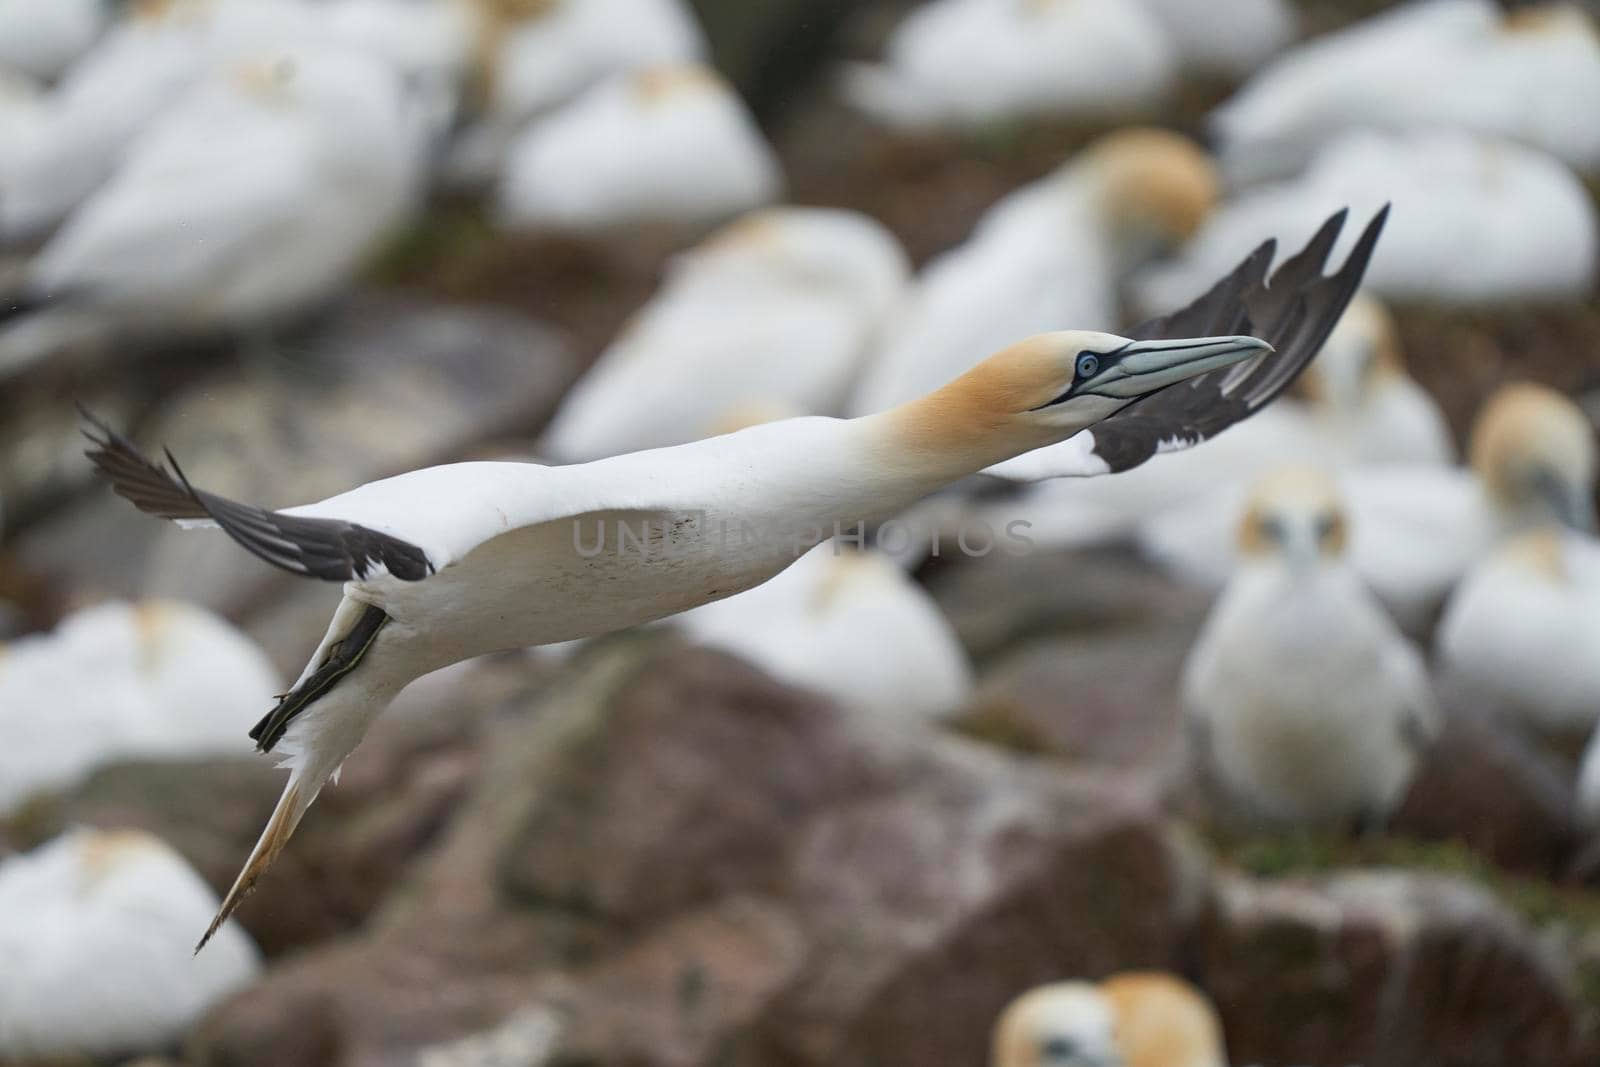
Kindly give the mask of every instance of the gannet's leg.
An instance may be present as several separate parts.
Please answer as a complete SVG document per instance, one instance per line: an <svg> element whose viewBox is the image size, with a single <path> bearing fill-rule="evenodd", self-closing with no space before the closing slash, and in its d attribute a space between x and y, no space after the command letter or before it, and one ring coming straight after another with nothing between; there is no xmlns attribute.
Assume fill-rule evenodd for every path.
<svg viewBox="0 0 1600 1067"><path fill-rule="evenodd" d="M259 752L270 752L296 716L325 694L347 674L355 669L375 641L379 632L390 616L374 605L364 605L347 598L341 604L330 629L331 644L319 665L279 699L279 703L250 730L249 735L256 743ZM354 608L363 609L350 628L335 638L333 631Z"/></svg>

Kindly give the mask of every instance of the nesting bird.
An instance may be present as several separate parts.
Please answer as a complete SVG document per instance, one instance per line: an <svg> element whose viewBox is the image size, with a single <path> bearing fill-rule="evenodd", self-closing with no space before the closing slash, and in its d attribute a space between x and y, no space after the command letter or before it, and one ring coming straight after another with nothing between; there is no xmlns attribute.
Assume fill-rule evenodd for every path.
<svg viewBox="0 0 1600 1067"><path fill-rule="evenodd" d="M1313 148L1335 134L1360 127L1391 130L1454 129L1516 140L1583 170L1600 169L1600 126L1591 120L1600 109L1600 39L1594 20L1578 3L1550 2L1507 11L1494 0L1431 0L1405 5L1370 18L1342 32L1314 40L1282 56L1217 111L1212 122L1231 174L1284 173L1298 168Z"/></svg>
<svg viewBox="0 0 1600 1067"><path fill-rule="evenodd" d="M580 231L651 222L707 223L717 221L776 200L784 184L778 160L733 88L709 67L673 66L643 69L605 81L549 117L534 123L514 141L497 193L499 217L507 226Z"/></svg>
<svg viewBox="0 0 1600 1067"><path fill-rule="evenodd" d="M1303 234L1306 219L1343 203L1369 209L1390 201L1397 207L1393 232L1374 263L1367 285L1384 297L1470 304L1517 301L1558 301L1585 297L1593 289L1600 252L1600 225L1593 200L1577 177L1559 161L1534 149L1469 133L1438 131L1394 134L1365 131L1345 134L1324 143L1302 176L1248 189L1213 213L1178 258L1147 270L1135 283L1143 304L1159 308L1194 295L1216 271L1252 247L1262 232Z"/></svg>
<svg viewBox="0 0 1600 1067"><path fill-rule="evenodd" d="M1221 1024L1216 1012L1204 994L1183 980L1164 972L1128 972L1095 983L1076 981L1055 983L1033 989L1014 1000L1000 1016L993 1033L990 1067L1227 1067Z"/></svg>
<svg viewBox="0 0 1600 1067"><path fill-rule="evenodd" d="M1332 479L1308 469L1291 468L1270 474L1255 486L1239 530L1240 563L1207 620L1185 668L1181 690L1198 766L1212 773L1239 812L1256 822L1295 825L1375 825L1401 802L1421 755L1439 726L1428 675L1419 653L1397 630L1346 559L1351 523Z"/></svg>
<svg viewBox="0 0 1600 1067"><path fill-rule="evenodd" d="M1140 4L1117 0L936 0L913 10L891 35L881 64L855 64L844 70L843 91L855 106L882 123L901 128L978 127L1033 117L1104 119L1143 113L1165 100L1176 77L1176 56L1160 22Z"/></svg>
<svg viewBox="0 0 1600 1067"><path fill-rule="evenodd" d="M63 621L53 633L26 637L0 649L0 812L11 808L39 790L68 787L97 767L118 759L195 757L249 752L238 736L263 698L280 691L278 675L259 648L224 621L188 604L154 601L136 605L110 603L82 610Z"/></svg>
<svg viewBox="0 0 1600 1067"><path fill-rule="evenodd" d="M589 460L634 450L681 443L709 435L728 413L764 405L796 414L833 414L840 410L862 363L903 294L910 266L895 237L877 222L859 213L835 209L786 207L763 210L741 218L672 263L663 286L565 398L543 438L540 454L561 462Z"/></svg>
<svg viewBox="0 0 1600 1067"><path fill-rule="evenodd" d="M876 551L855 551L825 541L770 581L744 593L688 611L675 620L699 643L738 654L785 683L821 691L845 707L900 721L934 721L957 711L971 693L972 673L967 657L951 626L929 594L888 557Z"/></svg>
<svg viewBox="0 0 1600 1067"><path fill-rule="evenodd" d="M167 1050L213 1005L253 982L261 968L258 950L243 931L231 924L218 931L215 951L194 959L186 949L183 933L205 918L216 905L216 895L182 857L162 840L144 832L79 829L69 832L28 853L0 859L0 954L7 963L0 971L0 1058L32 1060L83 1057L100 1059Z"/></svg>
<svg viewBox="0 0 1600 1067"><path fill-rule="evenodd" d="M902 312L887 326L881 347L868 366L850 407L858 414L881 410L932 389L969 368L974 355L1061 321L1083 322L1110 329L1121 320L1115 293L1119 278L1149 258L1180 244L1199 227L1216 202L1218 187L1212 164L1199 147L1180 135L1156 129L1131 128L1102 137L1054 173L1008 195L989 210L964 244L936 258L922 272Z"/></svg>

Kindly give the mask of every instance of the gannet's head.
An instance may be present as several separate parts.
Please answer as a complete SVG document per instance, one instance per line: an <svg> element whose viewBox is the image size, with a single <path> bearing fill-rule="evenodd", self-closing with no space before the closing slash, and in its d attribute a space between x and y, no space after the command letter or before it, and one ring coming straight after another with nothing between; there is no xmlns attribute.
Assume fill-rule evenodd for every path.
<svg viewBox="0 0 1600 1067"><path fill-rule="evenodd" d="M1220 1019L1206 996L1188 983L1167 973L1137 972L1114 976L1101 983L1100 989L1113 1006L1116 1034L1126 1067L1228 1067Z"/></svg>
<svg viewBox="0 0 1600 1067"><path fill-rule="evenodd" d="M991 1067L1126 1067L1117 1045L1113 1005L1092 983L1066 982L1039 987L1014 1000L1001 1015L993 1032Z"/></svg>
<svg viewBox="0 0 1600 1067"><path fill-rule="evenodd" d="M1195 233L1219 201L1220 183L1214 163L1196 143L1178 134L1157 128L1133 127L1110 133L1089 146L1074 167L1098 184L1101 204L1117 243L1128 259L1137 259L1160 253L1182 244Z"/></svg>
<svg viewBox="0 0 1600 1067"><path fill-rule="evenodd" d="M1553 521L1586 531L1594 531L1596 522L1593 496L1597 465L1595 430L1578 407L1555 390L1529 383L1516 383L1499 389L1480 412L1471 434L1471 462L1495 503L1517 523L1532 525Z"/></svg>
<svg viewBox="0 0 1600 1067"><path fill-rule="evenodd" d="M1319 354L1304 370L1294 387L1298 396L1311 403L1336 411L1351 412L1359 409L1387 385L1408 377L1397 328L1390 312L1380 301L1362 292L1352 300Z"/></svg>
<svg viewBox="0 0 1600 1067"><path fill-rule="evenodd" d="M1325 473L1309 468L1289 467L1269 473L1253 484L1238 533L1238 547L1242 558L1252 561L1279 561L1295 571L1308 571L1343 557L1348 539L1348 517L1337 487Z"/></svg>

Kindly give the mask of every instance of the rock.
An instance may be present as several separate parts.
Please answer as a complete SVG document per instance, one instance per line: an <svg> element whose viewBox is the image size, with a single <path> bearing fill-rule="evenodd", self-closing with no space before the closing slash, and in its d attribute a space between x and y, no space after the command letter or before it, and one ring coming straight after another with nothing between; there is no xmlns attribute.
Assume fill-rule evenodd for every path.
<svg viewBox="0 0 1600 1067"><path fill-rule="evenodd" d="M1216 910L1197 937L1194 970L1222 1013L1230 1054L1236 1062L1305 1064L1320 1067L1358 1063L1373 1067L1503 1067L1508 1064L1578 1067L1595 1063L1600 1052L1579 1015L1570 976L1524 925L1486 892L1458 879L1399 871L1372 871L1266 884L1226 875L1217 882Z"/></svg>
<svg viewBox="0 0 1600 1067"><path fill-rule="evenodd" d="M281 1063L299 1054L306 1005L329 1022L337 1062L371 1061L419 1044L456 1051L518 1041L517 1012L551 1010L564 1020L558 1062L673 1064L981 1062L994 1014L1018 991L1061 974L1171 965L1204 897L1204 870L1186 840L1164 825L1149 792L1096 775L1067 775L932 732L893 731L849 715L715 653L631 638L590 647L533 713L498 722L474 798L361 935L295 957L203 1024L189 1050L196 1063ZM268 878L260 895L277 892L282 879ZM484 1044L451 1044L479 1032Z"/></svg>
<svg viewBox="0 0 1600 1067"><path fill-rule="evenodd" d="M160 416L133 434L142 445L171 447L195 483L224 495L273 506L317 500L377 477L459 457L487 436L538 427L577 372L575 360L555 337L535 323L511 312L421 302L410 298L371 294L351 300L299 351L284 350L272 359L216 361L201 376L160 399ZM14 549L22 567L38 574L71 574L76 584L123 596L157 593L195 600L215 610L237 614L285 576L220 537L196 537L136 512L131 505L102 490L22 532ZM70 406L63 406L51 429L53 446L39 445L32 451L67 457L70 476L87 489L88 473Z"/></svg>
<svg viewBox="0 0 1600 1067"><path fill-rule="evenodd" d="M1463 709L1451 708L1444 718L1444 728L1422 764L1402 806L1391 821L1391 829L1398 834L1436 840L1459 840L1502 868L1551 879L1565 871L1579 838L1573 821L1571 780L1553 760L1505 727Z"/></svg>

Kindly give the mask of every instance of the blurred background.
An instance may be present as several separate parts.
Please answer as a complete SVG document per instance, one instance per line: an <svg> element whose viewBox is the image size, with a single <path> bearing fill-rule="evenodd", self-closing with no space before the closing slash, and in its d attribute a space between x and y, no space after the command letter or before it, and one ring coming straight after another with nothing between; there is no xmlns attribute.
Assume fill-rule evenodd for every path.
<svg viewBox="0 0 1600 1067"><path fill-rule="evenodd" d="M1346 0L0 0L0 1063L673 1065L1594 1065L1600 1055L1600 550L1594 524L1600 371L1596 196L1600 189L1600 30L1584 4ZM200 956L188 954L273 808L283 777L245 736L314 650L338 591L275 571L226 541L142 516L91 477L75 403L152 450L169 446L196 484L241 500L286 507L415 467L478 457L578 462L800 414L856 415L918 396L1010 341L1056 327L1114 330L1191 300L1268 237L1294 250L1337 208L1353 209L1334 266L1372 212L1394 208L1362 294L1293 393L1215 442L1109 479L963 485L905 520L947 542L812 555L768 586L642 632L469 662L420 680L379 721L239 915ZM1025 551L983 550L981 536L1022 521ZM1164 971L1185 984L1148 993L1107 978Z"/></svg>

